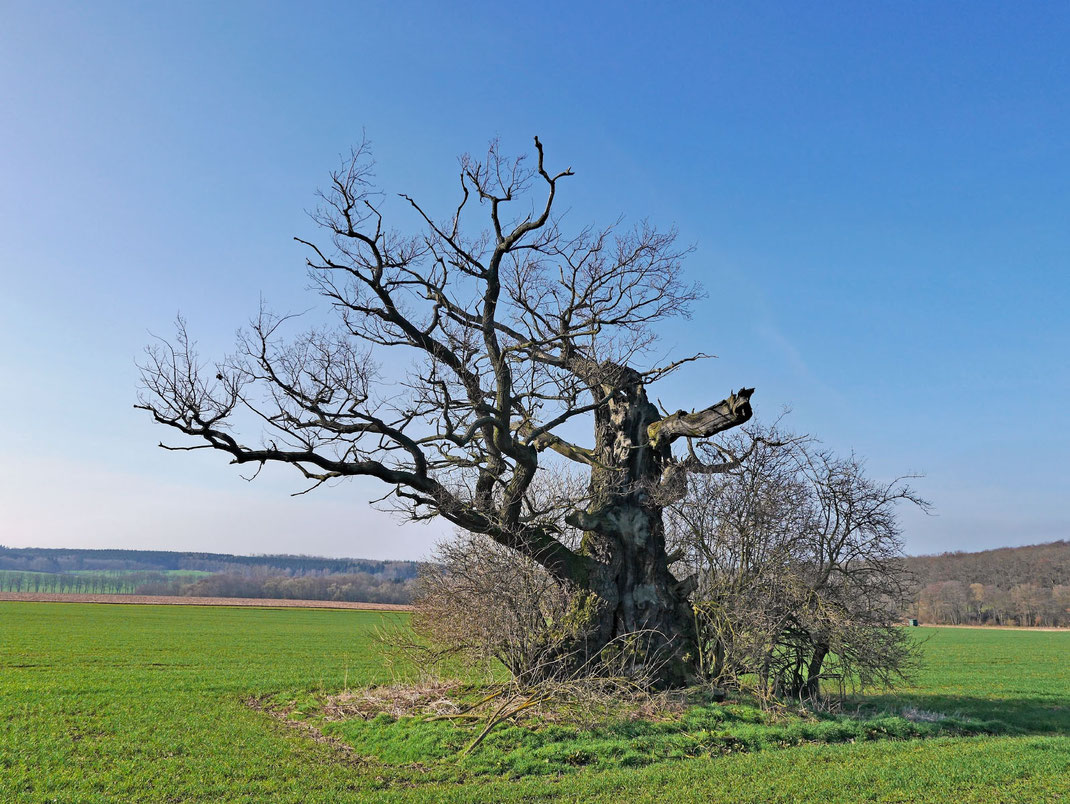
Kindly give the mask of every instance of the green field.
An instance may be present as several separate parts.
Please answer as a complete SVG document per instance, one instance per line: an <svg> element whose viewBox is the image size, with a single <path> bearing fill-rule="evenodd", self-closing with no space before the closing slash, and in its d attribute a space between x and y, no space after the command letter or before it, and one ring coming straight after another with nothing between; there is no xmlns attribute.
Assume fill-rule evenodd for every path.
<svg viewBox="0 0 1070 804"><path fill-rule="evenodd" d="M186 801L524 801L555 798L584 801L877 801L1034 802L1070 800L1070 633L922 629L926 666L911 689L867 702L896 712L906 706L985 724L999 734L805 744L653 762L637 768L592 768L501 779L476 765L388 765L344 753L245 705L250 695L299 699L340 689L347 671L349 686L391 681L373 646L372 632L385 615L355 611L0 603L0 798L1 802Z"/></svg>

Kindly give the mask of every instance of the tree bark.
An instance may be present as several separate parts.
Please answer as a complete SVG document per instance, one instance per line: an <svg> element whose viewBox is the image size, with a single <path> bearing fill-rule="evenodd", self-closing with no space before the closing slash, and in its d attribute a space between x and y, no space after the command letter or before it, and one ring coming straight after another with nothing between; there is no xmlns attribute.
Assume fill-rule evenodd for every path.
<svg viewBox="0 0 1070 804"><path fill-rule="evenodd" d="M639 373L620 367L613 385L601 387L605 403L596 410L594 457L590 489L592 505L569 520L584 531L580 553L594 560L594 575L585 586L597 597L587 649L589 654L631 634L660 685L677 687L693 680L698 669L698 650L693 611L689 600L690 582L675 578L669 569L662 514L664 503L659 489L664 470L672 463L669 438L657 440L650 438L662 416L649 401Z"/></svg>
<svg viewBox="0 0 1070 804"><path fill-rule="evenodd" d="M820 682L823 663L829 651L829 644L820 642L815 645L814 651L807 668L807 677L804 690L806 697L811 700L816 700L820 695Z"/></svg>

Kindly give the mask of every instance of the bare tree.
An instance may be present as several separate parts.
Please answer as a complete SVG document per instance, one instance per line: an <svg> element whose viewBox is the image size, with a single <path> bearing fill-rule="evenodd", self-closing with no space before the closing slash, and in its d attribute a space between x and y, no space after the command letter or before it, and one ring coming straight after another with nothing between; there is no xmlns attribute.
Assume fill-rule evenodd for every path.
<svg viewBox="0 0 1070 804"><path fill-rule="evenodd" d="M745 676L757 679L764 693L817 698L823 680L865 685L890 682L911 664L911 648L897 621L910 592L909 578L901 561L901 544L895 510L900 501L926 506L901 479L884 484L869 479L857 457L838 458L811 439L756 426L734 434L715 449L739 464L729 472L694 481L687 496L673 505L669 519L670 541L677 549L672 556L700 579L694 609L705 671L719 683L735 683Z"/></svg>
<svg viewBox="0 0 1070 804"><path fill-rule="evenodd" d="M182 324L175 342L151 346L143 363L140 404L156 421L200 442L168 448L220 450L238 464L288 463L315 487L337 478L372 476L388 484L394 503L414 520L438 516L528 557L577 591L575 606L591 612L577 660L621 634L650 630L675 658L664 664L664 683L685 682L695 656L690 582L670 573L664 542L663 507L685 490L688 473L723 471L729 463L673 454L674 443L708 437L748 421L752 389L744 388L701 410L662 412L648 399L647 386L700 355L660 365L645 364L660 320L686 314L701 292L682 278L683 250L675 235L647 224L566 230L554 210L560 186L572 169L549 172L537 137L535 163L504 157L494 142L484 159L461 158L459 206L444 220L437 220L417 202L404 196L423 232L408 237L386 227L365 143L334 173L315 218L329 234L329 245L307 242L311 280L341 318L337 329L313 330L286 342L280 335L286 318L261 311L232 354L209 369L200 363ZM590 480L581 498L546 500L533 491L539 474L559 472L562 460L583 468ZM414 368L399 383L388 383L376 368L387 352L393 367L412 357ZM247 416L258 419L264 434L251 443L237 432ZM565 523L583 534L574 550L561 537ZM592 443L579 445L570 438L586 424ZM483 224L470 222L482 210Z"/></svg>
<svg viewBox="0 0 1070 804"><path fill-rule="evenodd" d="M453 539L441 542L419 580L412 623L415 632L452 654L460 653L477 665L499 660L520 684L552 679L562 668L564 655L579 635L569 626L572 601L568 589L535 561L482 535L461 532Z"/></svg>

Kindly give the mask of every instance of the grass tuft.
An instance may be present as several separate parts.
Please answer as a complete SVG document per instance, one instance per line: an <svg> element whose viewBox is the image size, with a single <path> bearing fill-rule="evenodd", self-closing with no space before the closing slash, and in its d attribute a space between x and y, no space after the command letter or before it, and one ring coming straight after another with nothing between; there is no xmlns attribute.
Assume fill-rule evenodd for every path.
<svg viewBox="0 0 1070 804"><path fill-rule="evenodd" d="M329 702L319 710L317 720L323 732L343 740L358 753L387 765L436 764L446 767L457 766L474 775L507 775L514 778L530 775L561 775L583 768L614 769L737 753L776 750L807 744L828 744L1001 733L1006 727L1002 724L947 717L913 721L903 715L884 712L861 717L807 713L774 713L746 703L708 704L688 707L676 717L656 720L618 719L595 728L547 722L536 717L495 729L470 755L461 756L480 725L420 714L396 716L389 714L336 720L339 709ZM463 705L455 702L449 708L460 711Z"/></svg>

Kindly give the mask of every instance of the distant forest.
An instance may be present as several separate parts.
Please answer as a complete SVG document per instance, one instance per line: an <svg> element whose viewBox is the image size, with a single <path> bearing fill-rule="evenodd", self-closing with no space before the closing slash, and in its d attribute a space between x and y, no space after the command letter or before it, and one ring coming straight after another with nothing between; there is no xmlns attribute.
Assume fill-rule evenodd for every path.
<svg viewBox="0 0 1070 804"><path fill-rule="evenodd" d="M198 571L247 573L266 572L285 575L365 573L382 574L400 578L414 578L418 572L419 561L383 561L345 558L337 559L299 555L257 555L249 556L213 553L107 549L22 548L10 548L0 545L0 570L20 570L55 573L62 572L100 570Z"/></svg>
<svg viewBox="0 0 1070 804"><path fill-rule="evenodd" d="M909 614L924 623L962 625L1070 626L1070 541L1063 540L1044 544L967 553L959 552L907 558L907 562L916 582L913 607Z"/></svg>
<svg viewBox="0 0 1070 804"><path fill-rule="evenodd" d="M420 563L409 561L380 561L361 559L338 559L289 555L243 556L228 554L131 550L107 550L12 548L0 546L0 591L275 598L387 603L410 603Z"/></svg>
<svg viewBox="0 0 1070 804"><path fill-rule="evenodd" d="M411 603L421 562L325 558L288 555L241 556L228 554L127 550L8 548L0 546L0 591L127 594L334 600L360 602ZM1070 540L1045 544L974 552L959 552L905 558L914 580L913 602L903 614L929 624L973 625L1070 626Z"/></svg>

